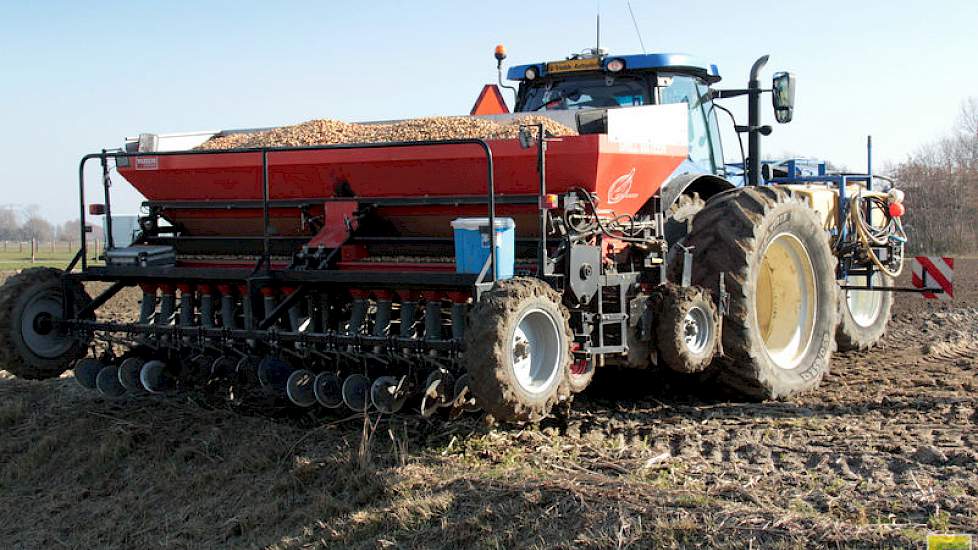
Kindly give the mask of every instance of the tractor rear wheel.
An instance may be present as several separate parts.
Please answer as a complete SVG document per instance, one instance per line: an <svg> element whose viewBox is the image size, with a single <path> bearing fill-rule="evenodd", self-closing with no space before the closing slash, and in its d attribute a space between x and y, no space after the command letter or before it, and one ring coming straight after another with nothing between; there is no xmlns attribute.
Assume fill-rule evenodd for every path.
<svg viewBox="0 0 978 550"><path fill-rule="evenodd" d="M470 386L478 404L497 420L513 422L534 422L545 418L557 402L569 398L570 390L567 383L573 337L569 324L569 313L561 303L560 295L543 281L530 278L516 278L499 282L483 296L471 311L465 337L465 350L463 362L470 377Z"/></svg>
<svg viewBox="0 0 978 550"><path fill-rule="evenodd" d="M750 187L729 191L715 196L695 218L692 231L685 241L693 248L693 284L719 291L719 277L723 273L730 306L723 318L722 346L725 354L711 369L717 381L755 399L780 399L815 388L828 371L834 344L837 319L837 285L835 281L835 258L831 251L827 234L815 212L784 190L773 187Z"/></svg>
<svg viewBox="0 0 978 550"><path fill-rule="evenodd" d="M890 318L893 299L893 292L887 292L852 290L839 290L839 323L836 334L836 340L840 351L867 350L877 345L884 336ZM873 286L892 286L892 279L876 271L872 278ZM846 277L846 285L866 286L868 277L864 275Z"/></svg>
<svg viewBox="0 0 978 550"><path fill-rule="evenodd" d="M0 289L0 368L23 379L42 380L59 376L71 366L72 362L84 356L87 350L88 341L82 340L58 327L55 322L63 318L64 288L62 284L63 272L55 268L29 268L9 278ZM74 304L79 308L92 300L79 282L71 281L68 285L68 291L73 293Z"/></svg>

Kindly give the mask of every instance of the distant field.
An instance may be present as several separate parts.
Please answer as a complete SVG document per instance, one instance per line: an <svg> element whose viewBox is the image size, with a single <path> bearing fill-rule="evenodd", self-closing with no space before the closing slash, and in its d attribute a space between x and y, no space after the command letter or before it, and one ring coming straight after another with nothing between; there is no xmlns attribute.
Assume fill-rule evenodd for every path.
<svg viewBox="0 0 978 550"><path fill-rule="evenodd" d="M7 242L5 246L0 243L0 270L6 271L23 269L34 266L66 267L78 250L77 243L69 249L67 243L58 243L53 247L48 242L38 246L33 264L31 258L30 243ZM94 249L90 249L88 255L91 260L96 256Z"/></svg>

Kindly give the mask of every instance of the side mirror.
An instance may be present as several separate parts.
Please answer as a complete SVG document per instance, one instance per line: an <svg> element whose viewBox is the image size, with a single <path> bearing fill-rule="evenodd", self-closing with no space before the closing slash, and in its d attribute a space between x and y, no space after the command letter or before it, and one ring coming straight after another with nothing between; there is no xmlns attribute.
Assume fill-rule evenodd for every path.
<svg viewBox="0 0 978 550"><path fill-rule="evenodd" d="M772 95L773 105L777 122L782 124L791 122L793 118L794 105L795 101L795 88L796 80L794 74L787 72L777 72L773 78Z"/></svg>

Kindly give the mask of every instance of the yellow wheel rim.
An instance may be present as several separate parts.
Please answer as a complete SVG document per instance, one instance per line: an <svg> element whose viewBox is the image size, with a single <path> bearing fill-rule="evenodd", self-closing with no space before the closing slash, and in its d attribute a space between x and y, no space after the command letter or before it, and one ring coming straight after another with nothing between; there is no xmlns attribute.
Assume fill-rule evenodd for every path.
<svg viewBox="0 0 978 550"><path fill-rule="evenodd" d="M764 251L756 280L755 308L757 329L762 339L766 354L778 367L789 370L798 367L811 345L814 332L817 304L815 271L808 251L798 238L788 233L781 233L774 237Z"/></svg>

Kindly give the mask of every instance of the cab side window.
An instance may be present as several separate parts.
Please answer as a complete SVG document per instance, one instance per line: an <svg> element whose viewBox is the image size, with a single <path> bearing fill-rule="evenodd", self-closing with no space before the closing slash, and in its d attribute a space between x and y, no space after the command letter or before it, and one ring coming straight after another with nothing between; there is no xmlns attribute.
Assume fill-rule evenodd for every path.
<svg viewBox="0 0 978 550"><path fill-rule="evenodd" d="M710 122L712 118L709 108L711 104L708 88L692 76L675 74L659 74L659 102L663 104L671 104L686 103L688 107L689 159L708 172L715 173L717 168L717 161L720 151L714 151L714 142L713 133Z"/></svg>

